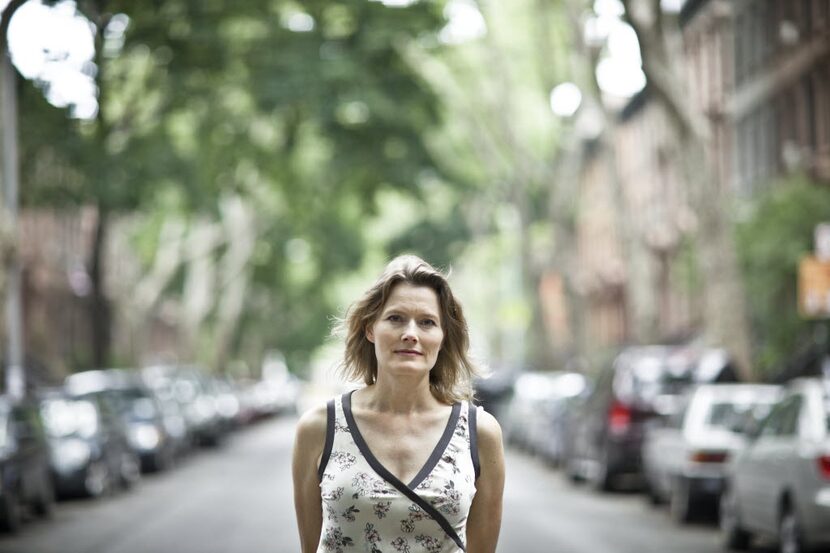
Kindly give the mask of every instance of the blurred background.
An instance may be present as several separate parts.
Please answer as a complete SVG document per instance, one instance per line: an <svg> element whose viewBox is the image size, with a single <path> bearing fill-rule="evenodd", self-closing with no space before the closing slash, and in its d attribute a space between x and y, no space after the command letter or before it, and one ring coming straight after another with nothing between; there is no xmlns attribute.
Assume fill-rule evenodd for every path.
<svg viewBox="0 0 830 553"><path fill-rule="evenodd" d="M469 319L474 355L489 375L476 382L477 400L500 419L508 446L508 480L501 552L658 551L704 552L737 549L801 551L830 541L830 0L253 0L78 1L0 0L0 182L0 296L3 300L0 390L0 552L297 551L288 465L297 413L346 389L335 370L343 348L330 329L395 254L413 253L446 270Z"/></svg>

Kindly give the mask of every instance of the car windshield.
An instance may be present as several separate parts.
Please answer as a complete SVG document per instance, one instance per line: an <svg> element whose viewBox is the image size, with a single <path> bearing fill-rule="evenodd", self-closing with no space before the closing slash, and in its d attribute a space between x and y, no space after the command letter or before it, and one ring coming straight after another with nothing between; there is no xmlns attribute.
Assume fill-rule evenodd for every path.
<svg viewBox="0 0 830 553"><path fill-rule="evenodd" d="M117 411L128 416L133 419L140 420L150 420L157 416L157 410L155 404L147 391L140 388L125 388L113 392L110 397Z"/></svg>
<svg viewBox="0 0 830 553"><path fill-rule="evenodd" d="M687 388L691 381L689 373L674 373L667 365L664 358L656 356L645 356L639 359L627 370L622 372L618 381L620 397L640 404L644 406L653 406L661 401L680 394Z"/></svg>

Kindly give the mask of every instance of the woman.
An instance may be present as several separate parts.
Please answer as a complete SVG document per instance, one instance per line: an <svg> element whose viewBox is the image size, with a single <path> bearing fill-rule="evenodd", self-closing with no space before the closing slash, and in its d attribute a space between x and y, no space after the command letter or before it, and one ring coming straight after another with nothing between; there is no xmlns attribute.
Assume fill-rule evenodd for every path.
<svg viewBox="0 0 830 553"><path fill-rule="evenodd" d="M471 404L471 379L476 371L468 356L469 337L463 313L444 276L424 261L414 256L402 256L392 261L372 288L350 309L342 326L347 338L343 367L347 378L362 378L366 385L302 416L297 429L293 461L294 496L303 553L326 552L495 553L500 526L504 480L503 452L500 427L492 416Z"/></svg>

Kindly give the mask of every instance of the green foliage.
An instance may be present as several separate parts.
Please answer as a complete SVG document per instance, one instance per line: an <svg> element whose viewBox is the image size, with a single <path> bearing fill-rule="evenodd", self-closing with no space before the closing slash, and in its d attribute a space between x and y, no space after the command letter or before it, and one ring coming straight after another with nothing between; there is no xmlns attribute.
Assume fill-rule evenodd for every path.
<svg viewBox="0 0 830 553"><path fill-rule="evenodd" d="M788 358L809 335L810 324L799 317L797 309L797 283L798 265L803 256L810 254L813 249L813 234L816 223L830 221L830 187L814 183L803 177L794 177L788 180L776 183L750 207L746 216L737 226L738 247L746 284L752 326L754 331L756 356L759 372L768 373Z"/></svg>
<svg viewBox="0 0 830 553"><path fill-rule="evenodd" d="M337 277L356 269L367 252L365 221L377 214L379 191L392 189L411 197L422 210L425 206L418 183L423 174L444 175L424 139L439 124L441 101L403 55L414 41L429 49L437 48L436 34L443 24L442 1L423 1L398 9L367 0L290 1L286 0L221 2L200 0L175 0L140 2L78 0L78 10L97 25L95 72L99 93L99 114L91 121L73 120L44 101L40 89L25 84L21 97L22 203L55 207L95 204L112 213L142 213L148 219L135 243L143 265L150 268L161 225L168 215L188 221L203 217L218 219L220 198L235 194L256 207L257 245L250 269L250 291L234 341L238 348L245 342L284 350L290 359L304 359L326 336L334 306L328 290ZM122 43L106 38L106 26L114 14L124 14L130 19ZM169 298L180 298L186 280L177 277L166 292ZM450 224L442 220L423 224L458 231L459 219Z"/></svg>

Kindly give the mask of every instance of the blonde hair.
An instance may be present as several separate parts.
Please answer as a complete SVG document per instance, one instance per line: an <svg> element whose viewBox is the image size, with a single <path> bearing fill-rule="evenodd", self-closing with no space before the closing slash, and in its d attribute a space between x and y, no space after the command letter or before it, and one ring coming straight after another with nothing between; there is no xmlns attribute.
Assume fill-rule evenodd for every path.
<svg viewBox="0 0 830 553"><path fill-rule="evenodd" d="M403 255L392 260L375 283L359 300L352 304L337 329L345 336L345 353L340 369L348 380L361 380L369 386L377 381L378 366L373 344L367 338L366 331L377 319L395 286L402 283L431 288L437 295L440 314L440 323L445 335L434 366L429 375L430 390L438 400L448 404L472 399L472 379L480 373L469 357L469 336L467 324L460 304L453 294L445 275L417 256Z"/></svg>

